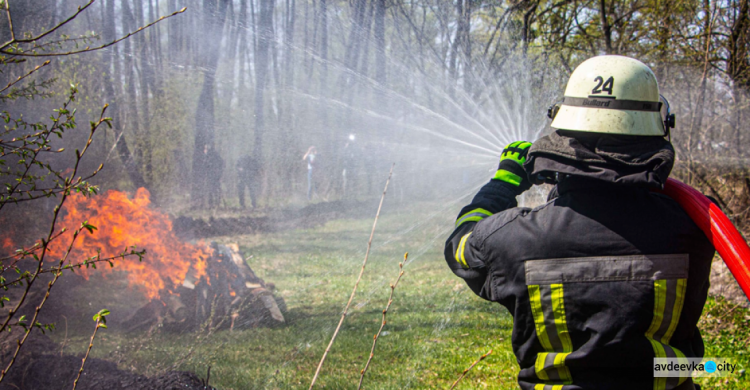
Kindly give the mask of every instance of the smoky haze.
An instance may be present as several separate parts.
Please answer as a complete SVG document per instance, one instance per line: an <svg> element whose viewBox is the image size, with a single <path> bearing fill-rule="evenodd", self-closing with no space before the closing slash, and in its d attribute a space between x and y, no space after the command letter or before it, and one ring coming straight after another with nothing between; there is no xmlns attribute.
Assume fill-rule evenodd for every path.
<svg viewBox="0 0 750 390"><path fill-rule="evenodd" d="M71 151L85 144L88 121L97 119L104 103L113 125L97 132L80 170L92 173L102 162L105 168L90 181L102 190L124 191L143 206L161 211L141 221L176 232L180 253L226 253L252 264L252 255L200 240L235 241L240 234L259 234L319 227L329 220L372 217L390 168L395 163L385 215L413 212L407 224L388 231L373 247L383 249L414 239L412 262L436 257L434 250L450 232L455 214L492 175L504 145L517 140L533 141L550 132L547 107L561 100L568 76L580 62L595 55L618 54L637 58L652 68L678 122L670 137L677 153L675 176L715 197L741 228L747 227L750 192L747 170L750 69L747 1L690 1L685 5L635 0L565 2L470 0L99 0L36 47L39 56L107 44L165 16L186 10L99 51L50 58L52 62L25 81L36 85L34 94L4 95L0 104L9 117L46 122L73 84L78 86L76 129L53 141L53 146ZM1 209L3 249L32 244L51 218L56 198ZM76 12L85 0L9 1L15 35L43 32ZM187 285L206 286L212 270L179 263L179 273L148 294L182 310L177 298ZM291 354L257 375L264 386L308 348L320 346L326 336L304 334L290 341ZM144 296L113 293L109 297L124 309L111 315L119 321L151 303ZM17 79L45 59L31 56L11 67L6 49L0 86ZM360 312L389 282L380 274L377 280L363 288ZM277 252L309 250L311 258L326 245L300 240ZM74 153L50 156L49 163L61 172L75 165ZM439 337L448 326L449 317L418 323ZM547 188L536 188L520 200L528 206L544 201ZM312 294L323 280L288 289L293 296ZM361 265L346 263L321 275L325 280L339 272L356 273ZM424 363L420 361L399 384L400 389L411 387ZM12 39L7 17L0 17L0 41ZM271 292L273 280L257 281L254 274L244 282ZM86 301L74 278L67 296ZM364 245L344 244L348 254L363 255ZM453 298L445 312L467 308ZM3 169L0 182L9 185L15 177ZM409 356L435 354L430 345ZM109 195L130 206L128 196ZM338 313L320 314L335 323ZM278 244L262 242L259 252ZM140 237L163 237L143 230ZM137 339L128 335L122 345Z"/></svg>
<svg viewBox="0 0 750 390"><path fill-rule="evenodd" d="M743 160L745 137L741 130L745 72L734 59L705 61L688 55L665 57L661 51L664 37L672 37L672 45L686 49L702 43L697 39L675 38L682 28L698 28L703 16L699 9L676 16L679 28L649 31L631 26L609 26L597 37L577 35L570 19L589 5L529 9L529 17L519 24L517 8L491 3L410 3L357 0L348 3L248 0L152 1L100 1L62 30L69 37L88 35L87 45L108 42L185 6L188 11L103 51L63 59L39 78L56 78L53 90L60 94L69 82L79 83L84 95L79 112L91 113L94 107L106 102L115 127L97 135L91 166L106 160L106 170L95 180L105 188L129 189L147 188L157 203L165 206L188 197L193 207L239 206L238 196L240 159L249 157L253 189L262 204L279 204L307 196L307 164L301 159L311 145L318 151L315 193L324 199L373 195L373 181L380 183L391 162L398 163L401 180L429 196L461 188L462 166L480 165L488 171L501 146L516 139L534 139L547 131L546 108L561 97L567 73L586 57L606 53L632 55L652 65L679 121L672 135L682 160L707 160L719 153ZM18 31L39 31L75 10L75 1L13 3L14 23ZM43 114L44 103L15 102L8 107L32 118ZM575 36L574 50L556 41L563 33ZM597 28L596 15L578 16L578 21ZM652 22L650 13L630 17L629 21ZM711 29L724 30L731 20L718 19ZM724 42L718 37L707 48L720 51ZM562 19L552 24L548 12L562 12ZM3 20L2 35L8 39L7 21ZM617 4L611 11L613 17L623 12ZM434 189L429 177L443 184ZM453 179L439 177L453 170ZM208 192L219 192L210 200Z"/></svg>

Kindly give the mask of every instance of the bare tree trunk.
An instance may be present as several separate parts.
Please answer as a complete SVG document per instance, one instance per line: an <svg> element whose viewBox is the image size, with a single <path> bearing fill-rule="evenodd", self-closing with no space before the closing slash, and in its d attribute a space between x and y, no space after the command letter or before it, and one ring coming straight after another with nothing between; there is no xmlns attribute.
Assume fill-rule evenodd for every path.
<svg viewBox="0 0 750 390"><path fill-rule="evenodd" d="M294 60L292 48L294 41L294 31L296 19L296 0L286 0L286 12L284 41L285 45L284 64L284 69L285 87L291 87L294 83Z"/></svg>
<svg viewBox="0 0 750 390"><path fill-rule="evenodd" d="M321 94L324 95L327 89L328 49L328 21L327 0L319 0L320 8L320 30L321 34L320 43L321 73Z"/></svg>
<svg viewBox="0 0 750 390"><path fill-rule="evenodd" d="M255 54L256 74L255 99L255 140L253 150L253 155L259 161L263 161L262 157L263 147L263 134L265 130L264 105L264 90L267 83L269 62L269 51L273 37L273 18L274 0L260 0L260 12L258 20L259 22L258 28L259 32L257 50Z"/></svg>
<svg viewBox="0 0 750 390"><path fill-rule="evenodd" d="M535 15L538 7L538 0L534 0L534 3L528 3L526 7L522 8L526 11L523 16L522 44L522 49L525 56L527 52L529 44L534 38L531 32L531 27L535 19Z"/></svg>
<svg viewBox="0 0 750 390"><path fill-rule="evenodd" d="M204 77L202 89L198 99L198 106L196 110L193 159L192 168L193 175L192 198L195 203L201 206L207 194L208 178L205 174L204 159L204 149L214 141L215 122L214 111L215 77L220 54L219 48L222 40L226 11L229 0L205 0L203 12L207 24L200 33L202 40L198 42L202 48L201 55L201 61Z"/></svg>
<svg viewBox="0 0 750 390"><path fill-rule="evenodd" d="M141 187L145 187L145 182L139 171L135 160L129 148L126 137L124 137L123 130L124 125L114 85L121 84L121 78L119 66L119 60L115 55L113 48L104 51L104 60L107 71L108 81L104 83L104 88L105 96L109 104L108 114L114 119L113 128L115 135L115 148L125 171L133 185L137 188ZM116 32L115 29L115 0L107 0L105 8L105 20L103 28L103 35L105 40L109 42L115 39Z"/></svg>
<svg viewBox="0 0 750 390"><path fill-rule="evenodd" d="M247 43L248 25L246 21L248 17L247 10L247 0L240 0L240 9L238 17L237 17L239 29L239 47L238 51L239 63L239 72L238 89L241 93L244 87L246 74L248 71L247 67L248 47Z"/></svg>
<svg viewBox="0 0 750 390"><path fill-rule="evenodd" d="M294 85L294 54L292 47L294 44L294 31L296 19L296 0L285 0L286 10L284 32L284 44L285 49L284 56L284 86L283 101L285 109L285 114L282 118L281 129L282 137L284 145L293 145L292 138L296 130L294 118L295 118L294 105L292 104L291 97L288 92ZM292 164L297 161L296 157L292 148L284 148L280 165L282 181L282 190L289 194L293 189L292 187L294 170Z"/></svg>
<svg viewBox="0 0 750 390"><path fill-rule="evenodd" d="M226 104L231 105L236 99L240 90L240 86L241 70L237 72L237 68L241 68L237 61L241 61L239 53L240 51L239 43L242 32L242 25L240 19L242 16L236 12L232 1L230 1L228 7L227 16L229 23L225 23L228 33L227 43L225 52L230 65L228 76L231 81L231 86L227 91Z"/></svg>
<svg viewBox="0 0 750 390"><path fill-rule="evenodd" d="M179 26L183 20L173 20L167 23L167 31L168 41L167 46L168 60L171 62L176 60L176 54L181 44L179 40L179 35L180 31ZM176 5L176 0L167 0L167 12L169 13L173 12L177 10Z"/></svg>
<svg viewBox="0 0 750 390"><path fill-rule="evenodd" d="M462 36L463 2L462 0L457 0L455 4L456 4L457 23L456 32L452 42L450 51L449 68L450 83L449 88L451 95L453 95L455 84L457 78L458 64L459 48Z"/></svg>
<svg viewBox="0 0 750 390"><path fill-rule="evenodd" d="M376 71L375 78L378 83L384 86L386 83L387 72L386 65L385 40L385 0L375 0L376 3L375 16L374 37L376 42L376 58L375 63Z"/></svg>
<svg viewBox="0 0 750 390"><path fill-rule="evenodd" d="M150 63L151 45L148 44L146 35L139 34L134 37L139 48L139 85L141 122L139 125L143 132L143 171L144 180L150 184L153 182L152 169L152 147L148 143L149 137L146 135L150 119L149 104L149 87L153 87L154 81L154 72ZM137 26L145 26L143 6L141 0L134 0L135 19ZM153 30L146 32L152 34Z"/></svg>
<svg viewBox="0 0 750 390"><path fill-rule="evenodd" d="M250 14L251 12L250 18L252 30L253 56L258 50L258 24L256 18L255 4L255 0L250 0ZM257 74L256 77L257 79Z"/></svg>
<svg viewBox="0 0 750 390"><path fill-rule="evenodd" d="M153 56L155 63L154 63L159 72L163 69L163 57L161 45L161 38L162 28L166 28L166 26L160 26L151 34L149 36L151 39L151 44ZM158 1L149 0L149 20L156 20L160 17L160 13L158 7Z"/></svg>
<svg viewBox="0 0 750 390"><path fill-rule="evenodd" d="M464 50L464 90L471 93L472 87L472 83L471 44L471 17L472 7L471 9L472 0L465 0L464 10L464 14L461 19L462 21L462 28L463 34L462 43Z"/></svg>
<svg viewBox="0 0 750 390"><path fill-rule="evenodd" d="M603 34L605 39L606 54L613 54L614 52L612 46L612 32L611 28L607 14L606 4L606 0L600 0L600 14Z"/></svg>
<svg viewBox="0 0 750 390"><path fill-rule="evenodd" d="M367 0L354 0L354 7L352 11L352 21L344 63L349 69L356 70L359 57L359 52L361 45L364 21L364 17Z"/></svg>
<svg viewBox="0 0 750 390"><path fill-rule="evenodd" d="M127 123L137 140L134 145L134 150L136 159L136 163L144 181L148 184L148 178L143 175L143 171L144 153L146 149L143 144L145 138L141 132L140 117L138 107L138 98L136 88L137 82L135 74L135 57L133 48L134 42L129 39L123 42L124 54L124 74L125 78L123 83L124 91L123 91L128 103L126 106L127 118ZM123 28L124 31L133 31L137 28L134 16L129 4L130 0L121 1Z"/></svg>
<svg viewBox="0 0 750 390"><path fill-rule="evenodd" d="M690 128L688 135L688 143L687 147L688 151L689 177L691 177L694 170L692 165L694 157L693 154L694 148L697 142L697 131L703 126L703 115L705 111L705 100L710 62L711 37L713 28L712 23L710 0L704 0L703 3L705 15L704 26L705 39L704 46L704 52L703 71L699 88L699 95L695 106L692 111L692 118Z"/></svg>
<svg viewBox="0 0 750 390"><path fill-rule="evenodd" d="M732 93L734 105L732 112L732 122L735 133L735 149L738 157L743 156L742 135L743 124L742 117L743 106L742 101L743 89L750 86L750 62L748 59L748 31L750 28L750 16L749 12L750 8L748 0L739 0L739 5L734 22L731 28L731 32L729 42L729 57L727 67L727 71L733 82L732 89Z"/></svg>
<svg viewBox="0 0 750 390"><path fill-rule="evenodd" d="M369 51L371 30L376 0L372 0L374 1L370 1L365 19L364 26L364 46L363 46L361 63L360 72L363 76L367 76L368 72L369 62Z"/></svg>

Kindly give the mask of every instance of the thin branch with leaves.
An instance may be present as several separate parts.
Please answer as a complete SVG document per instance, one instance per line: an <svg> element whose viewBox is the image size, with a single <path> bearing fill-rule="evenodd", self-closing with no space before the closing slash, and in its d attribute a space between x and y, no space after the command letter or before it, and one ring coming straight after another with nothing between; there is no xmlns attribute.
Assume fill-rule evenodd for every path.
<svg viewBox="0 0 750 390"><path fill-rule="evenodd" d="M75 151L76 159L71 172L64 182L65 186L58 204L55 208L49 231L46 238L41 239L41 253L32 255L37 264L35 270L28 279L23 293L15 307L10 310L0 330L6 330L10 322L25 302L33 285L40 275L42 270L52 237L56 234L56 224L66 200L74 192L82 192L77 188L72 187L76 183L81 160L89 149L97 129L104 123L108 123L112 119L104 117L106 106L102 109L98 122L90 122L91 129L85 146L80 150ZM81 231L86 229L91 233L95 227L84 221L79 228L75 230L66 251L59 261L59 271L55 272L52 280L48 283L44 297L35 310L30 326L26 328L23 337L17 342L17 346L11 359L6 366L0 373L0 383L4 379L16 360L19 353L34 327L42 328L41 324L37 322L38 316L47 300L54 285L63 273L62 269L66 262ZM85 183L85 188L92 188L89 184ZM89 195L96 191L87 191Z"/></svg>
<svg viewBox="0 0 750 390"><path fill-rule="evenodd" d="M380 328L373 338L373 344L367 361L364 368L361 371L361 375L358 387L358 390L362 389L364 378L367 371L373 358L377 342L386 324L386 315L393 301L393 296L396 288L402 276L404 275L403 266L406 262L408 257L408 253L404 253L404 261L399 263L399 273L397 279L390 286L391 290L389 298L386 306L382 313L382 319Z"/></svg>
<svg viewBox="0 0 750 390"><path fill-rule="evenodd" d="M325 360L348 313L349 308L357 290L357 288L362 278L368 260L374 234L385 197L392 175L395 164L392 164L380 201L376 214L370 236L368 242L367 248L361 270L356 281L348 301L342 313L341 318L323 355L318 365L310 386L309 389L312 389L318 377Z"/></svg>
<svg viewBox="0 0 750 390"><path fill-rule="evenodd" d="M38 45L24 50L18 43L33 43L52 32L53 30L48 31L36 39L25 39L21 40L13 38L8 42L0 46L0 53L13 57L13 56L32 57L52 57L67 56L101 50L112 46L164 20L182 13L186 11L188 7L183 8L168 15L163 16L152 22L107 43L94 47L87 46L86 48L79 50L73 50L65 52L55 52L39 53L35 51L40 47ZM79 10L70 18L74 18L83 10L79 6ZM69 19L52 29L57 29L72 19ZM94 1L92 0L86 6L90 5ZM1 59L0 63L7 60Z"/></svg>
<svg viewBox="0 0 750 390"><path fill-rule="evenodd" d="M457 380L453 383L449 390L453 390L457 385L466 375L470 370L474 368L477 364L483 360L493 352L494 351L490 350L475 361L468 368L464 370Z"/></svg>
<svg viewBox="0 0 750 390"><path fill-rule="evenodd" d="M80 378L84 370L84 366L92 348L97 332L99 328L107 328L106 323L106 316L110 314L110 311L106 309L103 309L93 316L93 320L97 322L93 333L91 337L90 342L84 357L83 357L81 366L78 373L76 378L73 384L73 390L77 388Z"/></svg>

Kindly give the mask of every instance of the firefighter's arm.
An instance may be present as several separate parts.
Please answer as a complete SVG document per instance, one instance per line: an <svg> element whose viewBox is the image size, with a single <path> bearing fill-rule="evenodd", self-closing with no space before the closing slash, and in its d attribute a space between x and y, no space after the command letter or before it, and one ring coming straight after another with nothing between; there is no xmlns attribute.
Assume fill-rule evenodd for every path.
<svg viewBox="0 0 750 390"><path fill-rule="evenodd" d="M464 279L471 289L482 298L491 299L489 289L485 288L487 277L487 265L482 256L482 239L481 234L473 234L477 226L486 218L500 212L517 206L516 196L528 189L531 185L522 166L531 143L519 141L506 146L503 152L498 170L490 182L481 188L470 204L461 210L455 224L455 229L447 241L445 249L445 258L452 271L458 276Z"/></svg>

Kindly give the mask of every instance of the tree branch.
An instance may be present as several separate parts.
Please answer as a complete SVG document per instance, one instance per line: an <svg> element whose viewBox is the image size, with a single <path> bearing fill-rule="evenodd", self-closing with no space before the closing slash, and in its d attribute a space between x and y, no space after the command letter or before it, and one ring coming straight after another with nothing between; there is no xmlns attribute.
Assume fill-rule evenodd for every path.
<svg viewBox="0 0 750 390"><path fill-rule="evenodd" d="M453 390L456 386L466 375L470 370L480 362L483 360L492 353L492 349L490 351L483 355L472 364L471 366L464 370L457 380L453 383L449 390Z"/></svg>
<svg viewBox="0 0 750 390"><path fill-rule="evenodd" d="M319 363L309 389L312 389L317 379L325 359L333 344L346 316L357 289L359 283L365 270L371 247L372 241L377 223L383 203L395 164L393 164L390 170L381 199L379 204L369 239L367 248L361 270L353 288L352 292L342 314L341 318L323 355Z"/></svg>
<svg viewBox="0 0 750 390"><path fill-rule="evenodd" d="M49 65L51 61L47 60L41 65L36 66L35 68L23 75L18 77L15 81L10 82L7 86L0 90L0 94L14 85L43 67Z"/></svg>
<svg viewBox="0 0 750 390"><path fill-rule="evenodd" d="M407 260L408 256L408 252L404 254L404 261L399 263L399 273L397 278L395 282L390 285L391 290L389 298L386 306L382 313L382 320L381 325L378 331L374 336L373 343L370 354L365 366L361 371L361 375L358 387L358 390L361 390L365 375L373 358L377 342L381 333L383 329L386 324L386 315L393 301L393 297L395 289L404 273L403 269L403 265Z"/></svg>
<svg viewBox="0 0 750 390"><path fill-rule="evenodd" d="M110 42L94 48L88 47L82 50L77 50L60 53L43 53L45 54L36 53L14 52L6 50L7 45L0 47L0 53L13 56L40 57L68 56L70 55L96 51L112 46L166 19L182 13L188 8L185 7L180 10L161 17L155 21L138 28L138 29Z"/></svg>
<svg viewBox="0 0 750 390"><path fill-rule="evenodd" d="M79 6L76 12L68 18L50 29L46 31L35 37L24 39L16 39L13 30L10 13L8 0L6 0L6 8L8 15L9 23L11 27L11 40L0 46L0 51L15 43L28 43L33 42L42 38L48 35L57 30L66 24L74 19L82 12L88 8L96 0L89 0L89 2L83 6Z"/></svg>

